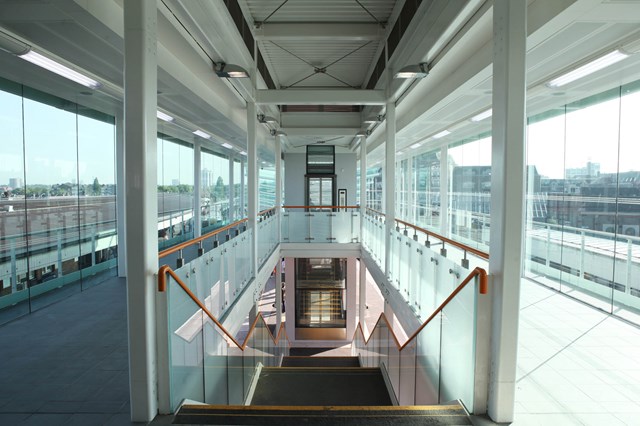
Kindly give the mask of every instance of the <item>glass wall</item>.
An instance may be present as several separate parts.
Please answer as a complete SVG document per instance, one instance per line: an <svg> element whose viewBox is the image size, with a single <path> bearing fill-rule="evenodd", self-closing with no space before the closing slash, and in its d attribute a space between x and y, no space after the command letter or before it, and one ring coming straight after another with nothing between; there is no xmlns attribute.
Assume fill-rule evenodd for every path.
<svg viewBox="0 0 640 426"><path fill-rule="evenodd" d="M234 186L232 195L234 200L233 204L234 208L231 214L230 220L233 222L245 217L246 215L243 206L243 195L244 191L242 178L242 163L238 160L233 160L233 178Z"/></svg>
<svg viewBox="0 0 640 426"><path fill-rule="evenodd" d="M491 137L468 140L448 149L449 191L449 216L448 221L451 236L460 241L474 247L488 251L489 244L491 173Z"/></svg>
<svg viewBox="0 0 640 426"><path fill-rule="evenodd" d="M157 144L158 167L157 171L158 187L158 230L159 248L162 249L186 240L193 238L194 232L193 228L194 208L194 150L192 145L180 140L163 134L159 134Z"/></svg>
<svg viewBox="0 0 640 426"><path fill-rule="evenodd" d="M258 192L259 194L258 211L262 211L271 208L275 206L275 152L274 152L271 140L268 140L258 146L258 185L259 183Z"/></svg>
<svg viewBox="0 0 640 426"><path fill-rule="evenodd" d="M367 207L378 211L382 211L382 168L375 166L367 169L366 178L366 197Z"/></svg>
<svg viewBox="0 0 640 426"><path fill-rule="evenodd" d="M230 174L229 165L229 158L202 148L201 159L201 198L200 203L202 227L202 235L230 223L229 203L230 195L229 178Z"/></svg>
<svg viewBox="0 0 640 426"><path fill-rule="evenodd" d="M80 291L115 274L117 251L115 194L115 123L114 118L26 87L0 79L0 126L3 131L0 169L0 323L45 306L69 294Z"/></svg>
<svg viewBox="0 0 640 426"><path fill-rule="evenodd" d="M414 188L413 207L417 225L436 232L440 232L440 214L441 210L440 195L440 150L423 153L412 158L414 180L415 184Z"/></svg>
<svg viewBox="0 0 640 426"><path fill-rule="evenodd" d="M638 321L633 312L640 313L640 162L640 125L637 119L640 109L640 81L529 118L527 154L528 158L527 249L525 275L605 310Z"/></svg>

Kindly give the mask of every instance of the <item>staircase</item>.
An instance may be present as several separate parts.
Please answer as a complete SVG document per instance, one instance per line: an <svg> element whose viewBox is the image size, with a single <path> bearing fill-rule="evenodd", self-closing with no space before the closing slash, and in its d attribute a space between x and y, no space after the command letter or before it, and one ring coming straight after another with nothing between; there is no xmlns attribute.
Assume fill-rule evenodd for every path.
<svg viewBox="0 0 640 426"><path fill-rule="evenodd" d="M463 407L459 405L423 406L394 406L380 368L361 368L357 357L325 357L291 356L283 358L282 367L263 367L261 371L249 405L241 406L183 405L175 416L174 424L253 425L363 425L369 426L386 425L466 425L471 424Z"/></svg>

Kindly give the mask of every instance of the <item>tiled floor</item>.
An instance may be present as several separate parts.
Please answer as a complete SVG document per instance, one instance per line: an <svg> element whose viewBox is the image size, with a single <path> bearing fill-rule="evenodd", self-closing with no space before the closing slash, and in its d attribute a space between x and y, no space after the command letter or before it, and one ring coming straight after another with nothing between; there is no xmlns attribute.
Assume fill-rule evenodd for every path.
<svg viewBox="0 0 640 426"><path fill-rule="evenodd" d="M129 405L125 287L123 280L115 280L80 293L0 327L0 425L129 425ZM640 329L531 282L523 281L516 402L516 425L640 425ZM379 309L371 305L367 323L377 316ZM155 420L152 424L168 424L171 418L163 417ZM263 307L266 311L271 305L265 302Z"/></svg>
<svg viewBox="0 0 640 426"><path fill-rule="evenodd" d="M627 323L529 281L523 279L519 340L516 394L516 425L640 425L640 329Z"/></svg>

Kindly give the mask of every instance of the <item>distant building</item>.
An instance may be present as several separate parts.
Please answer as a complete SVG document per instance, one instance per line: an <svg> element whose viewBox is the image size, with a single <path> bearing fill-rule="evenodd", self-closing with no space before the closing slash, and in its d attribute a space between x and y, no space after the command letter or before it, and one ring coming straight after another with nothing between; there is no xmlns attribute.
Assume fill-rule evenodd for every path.
<svg viewBox="0 0 640 426"><path fill-rule="evenodd" d="M13 189L17 188L21 188L23 185L23 179L21 178L10 178L9 181L9 187L11 187Z"/></svg>
<svg viewBox="0 0 640 426"><path fill-rule="evenodd" d="M180 185L180 180L178 179L172 179L172 186L176 186Z"/></svg>
<svg viewBox="0 0 640 426"><path fill-rule="evenodd" d="M598 177L600 174L600 163L587 162L586 167L574 168L569 168L565 170L565 179L582 179L591 180Z"/></svg>

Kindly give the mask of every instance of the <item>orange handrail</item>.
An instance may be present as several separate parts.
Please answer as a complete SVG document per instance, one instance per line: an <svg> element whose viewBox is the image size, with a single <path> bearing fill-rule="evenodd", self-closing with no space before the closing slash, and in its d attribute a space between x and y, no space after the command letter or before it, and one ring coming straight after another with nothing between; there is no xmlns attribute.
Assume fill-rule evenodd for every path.
<svg viewBox="0 0 640 426"><path fill-rule="evenodd" d="M473 254L481 258L485 259L489 259L489 254L480 250L476 249L465 244L459 242L440 235L436 233L423 228L417 226L405 221L396 218L395 221L399 223L412 228L415 230L438 239L449 244L457 247L463 250ZM368 208L367 210L371 211L378 215L385 216L385 214L376 210Z"/></svg>
<svg viewBox="0 0 640 426"><path fill-rule="evenodd" d="M248 219L244 218L223 227L214 230L206 234L201 236L184 242L171 247L159 252L158 257L162 258L168 255L179 251L198 243L202 241L210 238L218 234L228 230L248 221Z"/></svg>
<svg viewBox="0 0 640 426"><path fill-rule="evenodd" d="M248 218L244 218L223 227L214 230L202 236L189 240L166 249L158 253L159 258L162 258L170 254L177 252L200 242L206 239L208 239L218 234L233 228L243 223L248 221ZM272 207L261 211L256 215L261 216L271 211L275 210L275 207Z"/></svg>
<svg viewBox="0 0 640 426"><path fill-rule="evenodd" d="M361 207L359 206L307 206L286 206L286 205L282 208L289 209L358 209Z"/></svg>
<svg viewBox="0 0 640 426"><path fill-rule="evenodd" d="M416 339L419 333L440 313L441 313L446 306L471 280L477 276L479 276L479 294L488 294L488 273L482 268L476 267L440 305L410 337L407 340L404 344L400 345L399 341L393 330L391 324L382 312L373 329L374 330L383 319L387 324L387 325L399 351L402 351L412 340ZM352 340L354 340L359 329L366 346L373 335L373 331L369 336L369 340L365 338L361 322L359 322Z"/></svg>
<svg viewBox="0 0 640 426"><path fill-rule="evenodd" d="M274 337L270 329L267 325L262 313L258 313L247 334L243 343L241 345L231 334L213 315L172 269L168 265L164 265L159 268L158 275L158 292L165 292L167 288L167 275L171 276L187 295L211 320L240 350L244 351L260 319L264 322L265 326L274 344L277 345L280 337L283 332L288 345L291 346L283 323Z"/></svg>

